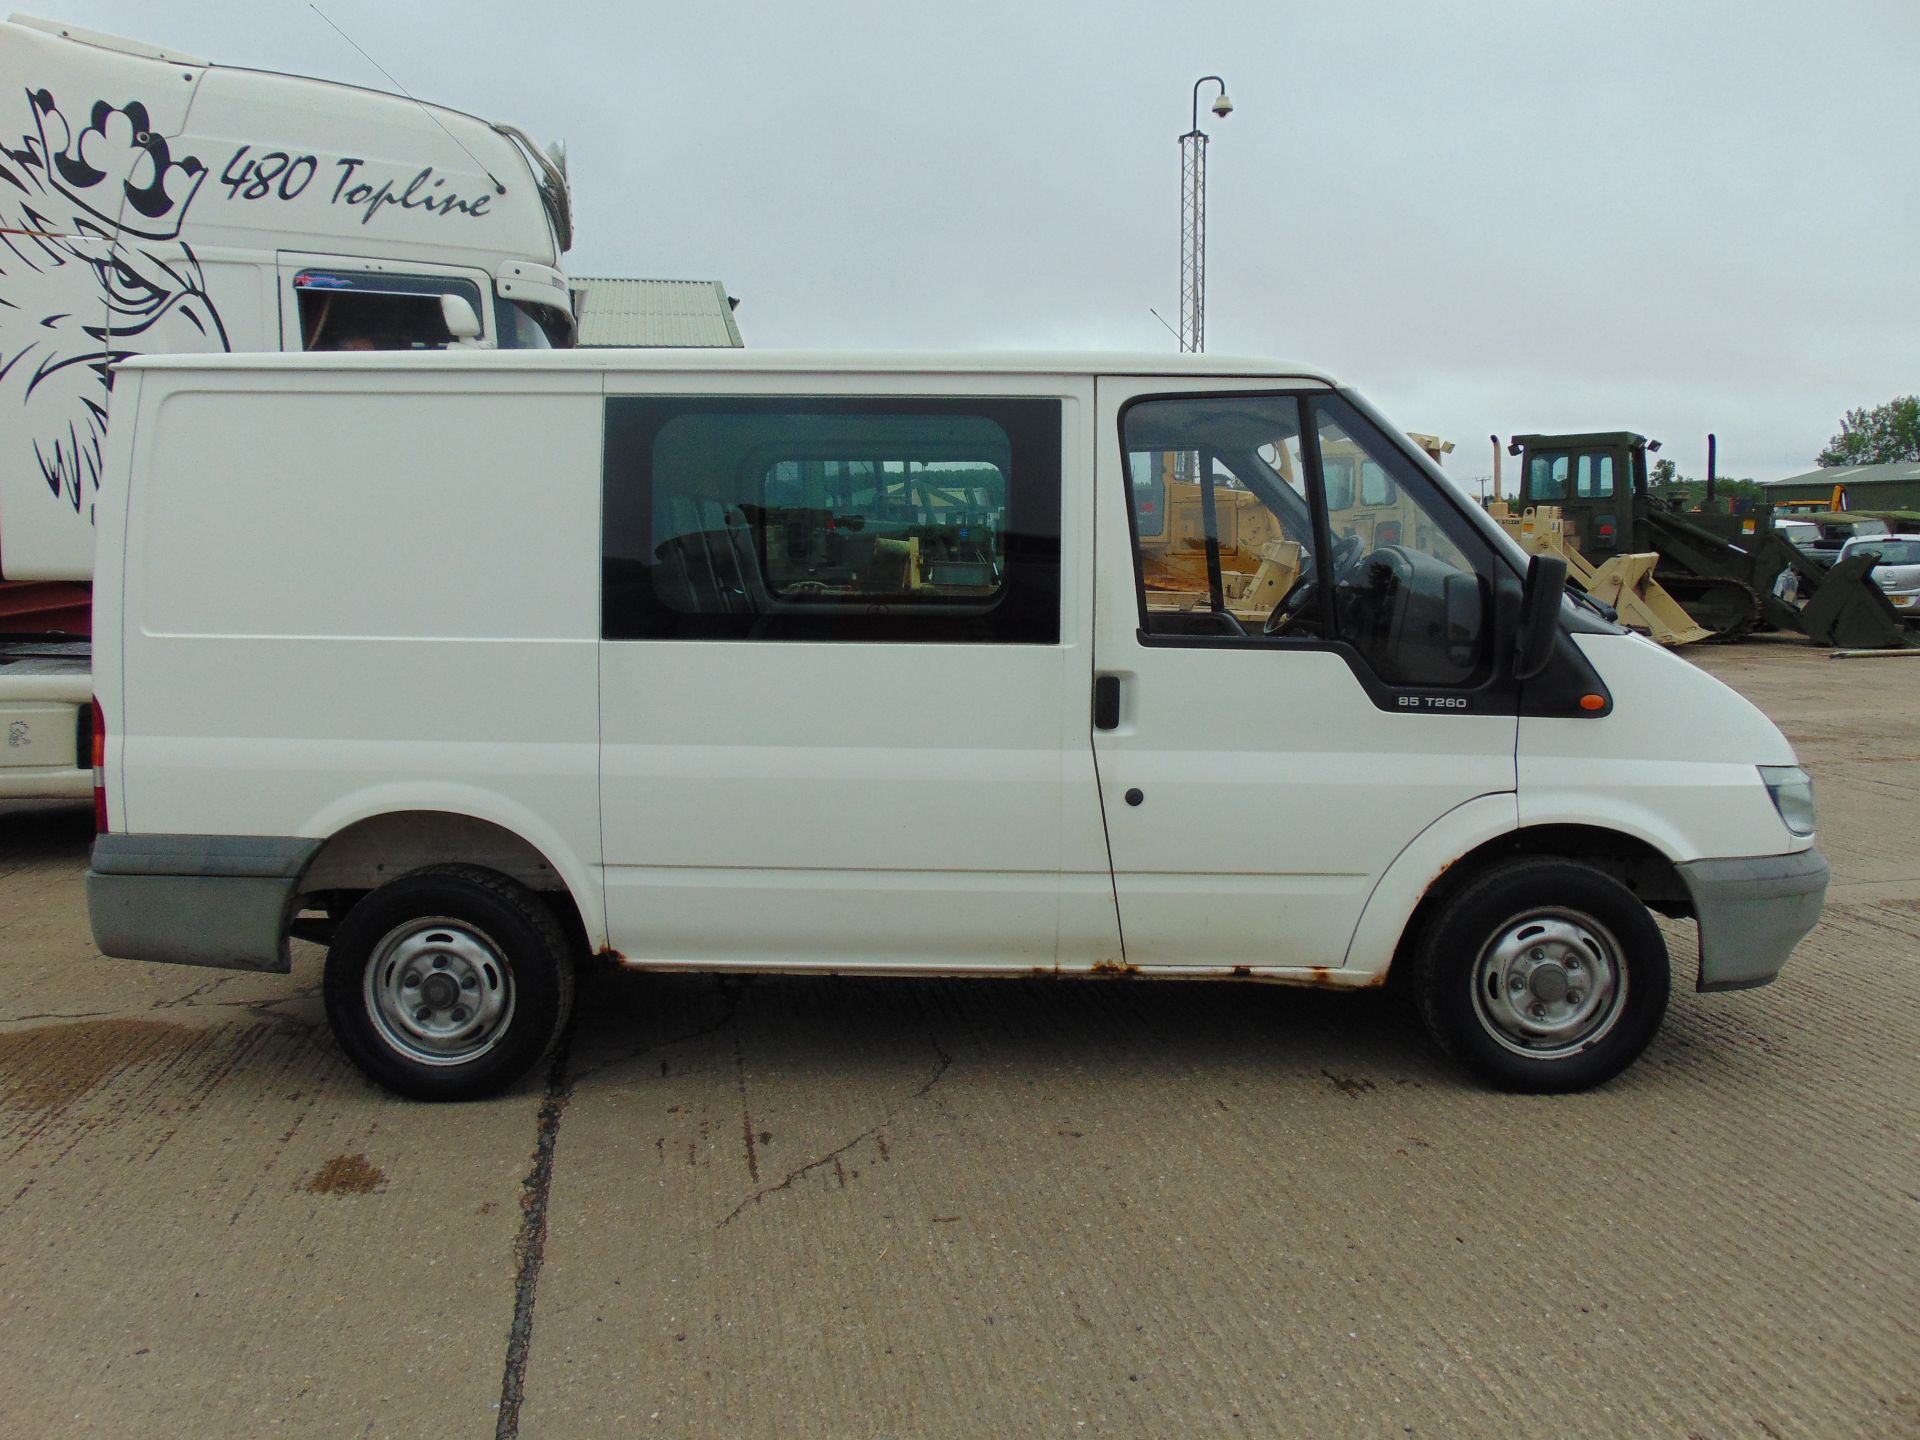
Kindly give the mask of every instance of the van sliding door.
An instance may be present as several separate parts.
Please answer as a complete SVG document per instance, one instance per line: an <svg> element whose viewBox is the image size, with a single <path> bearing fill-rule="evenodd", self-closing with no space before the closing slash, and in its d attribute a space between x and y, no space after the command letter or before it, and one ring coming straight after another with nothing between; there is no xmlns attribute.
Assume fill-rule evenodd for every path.
<svg viewBox="0 0 1920 1440"><path fill-rule="evenodd" d="M601 709L607 902L612 945L632 962L717 968L1031 970L1117 959L1117 925L1087 728L1091 546L1084 525L1063 524L1063 505L1090 512L1081 438L1092 386L1033 377L981 397L925 377L886 376L886 397L742 394L616 396L607 400Z"/></svg>

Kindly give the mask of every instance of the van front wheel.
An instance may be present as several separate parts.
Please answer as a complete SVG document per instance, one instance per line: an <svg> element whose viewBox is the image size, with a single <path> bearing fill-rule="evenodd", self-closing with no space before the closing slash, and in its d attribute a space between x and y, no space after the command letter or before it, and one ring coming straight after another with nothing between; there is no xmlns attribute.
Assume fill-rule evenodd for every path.
<svg viewBox="0 0 1920 1440"><path fill-rule="evenodd" d="M472 866L443 865L412 872L365 896L341 921L327 955L323 990L329 1022L342 1049L371 1079L401 1094L420 1099L461 1100L493 1094L527 1073L556 1043L571 1009L574 974L564 935L553 915L530 890L494 872Z"/></svg>
<svg viewBox="0 0 1920 1440"><path fill-rule="evenodd" d="M1663 1020L1671 988L1666 942L1648 910L1622 883L1599 871L1572 861L1541 859L1505 864L1480 875L1446 903L1429 928L1416 960L1415 991L1424 1022L1436 1041L1455 1058L1500 1088L1532 1092L1570 1092L1598 1085L1622 1071L1645 1049Z"/></svg>

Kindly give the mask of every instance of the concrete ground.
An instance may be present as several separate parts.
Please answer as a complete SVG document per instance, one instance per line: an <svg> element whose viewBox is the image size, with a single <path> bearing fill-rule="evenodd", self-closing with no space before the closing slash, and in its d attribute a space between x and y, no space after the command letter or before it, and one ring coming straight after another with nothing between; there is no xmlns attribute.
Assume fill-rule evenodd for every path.
<svg viewBox="0 0 1920 1440"><path fill-rule="evenodd" d="M1690 654L1779 719L1819 780L1823 844L1837 875L1825 919L1773 988L1715 997L1678 989L1664 1030L1638 1066L1598 1093L1557 1099L1492 1095L1443 1066L1389 1000L1229 985L590 978L562 1062L502 1100L452 1108L402 1103L372 1089L338 1055L320 1013L318 951L304 946L290 979L146 966L101 959L89 943L81 881L91 832L86 809L10 806L0 824L0 1436L612 1436L1379 1435L1767 1437L1920 1435L1920 660L1835 661L1801 644L1758 642Z"/></svg>

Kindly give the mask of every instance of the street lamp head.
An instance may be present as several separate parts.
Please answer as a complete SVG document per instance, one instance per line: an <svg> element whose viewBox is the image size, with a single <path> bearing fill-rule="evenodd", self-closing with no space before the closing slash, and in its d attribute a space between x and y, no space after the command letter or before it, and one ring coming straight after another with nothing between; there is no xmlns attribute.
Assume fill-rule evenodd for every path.
<svg viewBox="0 0 1920 1440"><path fill-rule="evenodd" d="M1199 134L1198 115L1198 102L1201 89L1210 82L1218 87L1218 96L1210 108L1215 116L1223 118L1235 108L1227 93L1224 79L1217 75L1206 75L1195 82L1193 89L1192 123L1189 134Z"/></svg>

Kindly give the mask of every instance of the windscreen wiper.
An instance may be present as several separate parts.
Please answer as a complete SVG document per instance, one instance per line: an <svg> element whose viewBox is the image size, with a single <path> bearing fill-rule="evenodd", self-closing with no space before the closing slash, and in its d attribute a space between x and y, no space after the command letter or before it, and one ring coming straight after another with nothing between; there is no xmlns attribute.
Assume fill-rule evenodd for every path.
<svg viewBox="0 0 1920 1440"><path fill-rule="evenodd" d="M1574 579L1569 578L1566 585L1566 592L1575 603L1588 609L1610 623L1618 623L1618 613L1615 608L1597 600Z"/></svg>

